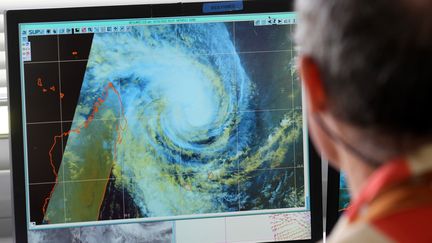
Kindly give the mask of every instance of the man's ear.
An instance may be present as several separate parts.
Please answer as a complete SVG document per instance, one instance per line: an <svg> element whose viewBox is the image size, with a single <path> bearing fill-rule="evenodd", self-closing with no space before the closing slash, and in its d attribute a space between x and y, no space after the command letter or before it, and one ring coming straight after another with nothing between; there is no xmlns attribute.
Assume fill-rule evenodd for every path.
<svg viewBox="0 0 432 243"><path fill-rule="evenodd" d="M322 78L318 66L315 61L311 58L307 56L300 56L299 63L299 69L301 77L302 82L305 89L308 104L311 112L319 112L325 110L327 106L327 98Z"/></svg>

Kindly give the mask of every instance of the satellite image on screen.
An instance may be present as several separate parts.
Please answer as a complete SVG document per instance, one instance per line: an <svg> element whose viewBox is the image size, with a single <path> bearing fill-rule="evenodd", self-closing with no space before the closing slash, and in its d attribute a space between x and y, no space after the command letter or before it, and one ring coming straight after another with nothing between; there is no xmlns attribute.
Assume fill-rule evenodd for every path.
<svg viewBox="0 0 432 243"><path fill-rule="evenodd" d="M344 173L340 173L339 196L339 212L343 212L344 211L348 208L350 201L350 196L349 189L347 184L345 175Z"/></svg>
<svg viewBox="0 0 432 243"><path fill-rule="evenodd" d="M292 31L292 26L254 26L253 21L244 22L135 26L124 32L68 35L36 36L28 38L32 45L32 60L25 63L26 104L30 209L30 221L37 225L63 223L139 218L151 220L160 217L170 217L251 211L255 210L300 208L306 205L303 148L302 94L293 59L295 55L292 40L286 35Z"/></svg>

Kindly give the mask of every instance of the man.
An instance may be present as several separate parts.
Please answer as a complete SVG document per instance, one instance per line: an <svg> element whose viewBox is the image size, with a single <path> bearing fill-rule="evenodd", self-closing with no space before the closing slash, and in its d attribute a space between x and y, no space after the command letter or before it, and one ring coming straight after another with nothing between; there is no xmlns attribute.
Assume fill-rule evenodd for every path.
<svg viewBox="0 0 432 243"><path fill-rule="evenodd" d="M351 206L337 225L327 242L432 242L432 103L429 98L432 94L432 0L298 0L296 5L299 16L297 39L299 47L299 67L305 89L310 131L314 141L321 153L330 160L332 165L346 172L353 200Z"/></svg>

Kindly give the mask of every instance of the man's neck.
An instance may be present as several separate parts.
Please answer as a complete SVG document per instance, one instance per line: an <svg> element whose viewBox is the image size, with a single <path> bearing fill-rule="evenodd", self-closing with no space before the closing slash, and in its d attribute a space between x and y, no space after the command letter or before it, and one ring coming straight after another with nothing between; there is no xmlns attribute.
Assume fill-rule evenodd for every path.
<svg viewBox="0 0 432 243"><path fill-rule="evenodd" d="M360 160L356 157L351 154L345 151L340 152L341 160L341 169L346 175L347 180L351 195L353 199L357 197L367 180L374 171L374 168L369 165L365 162Z"/></svg>

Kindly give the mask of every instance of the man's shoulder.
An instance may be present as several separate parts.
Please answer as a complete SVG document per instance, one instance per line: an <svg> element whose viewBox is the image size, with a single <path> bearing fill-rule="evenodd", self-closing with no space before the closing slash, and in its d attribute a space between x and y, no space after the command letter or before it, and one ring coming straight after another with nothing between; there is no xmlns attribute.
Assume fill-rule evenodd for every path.
<svg viewBox="0 0 432 243"><path fill-rule="evenodd" d="M396 213L380 218L375 219L370 223L375 229L384 234L390 237L398 242L420 242L418 243L427 242L432 242L432 229L430 224L432 217L432 205L424 205L419 207L418 207L400 211Z"/></svg>
<svg viewBox="0 0 432 243"><path fill-rule="evenodd" d="M418 207L407 210L402 210L386 216L374 219L369 221L363 220L351 223L344 217L341 218L333 232L327 241L330 243L361 242L416 242L421 243L432 242L432 232L430 224L432 217L432 205L425 205L422 207Z"/></svg>
<svg viewBox="0 0 432 243"><path fill-rule="evenodd" d="M375 242L392 242L388 237L372 225L366 222L360 222L349 224L346 218L342 217L339 221L332 233L327 239L327 242L332 243L354 243Z"/></svg>

